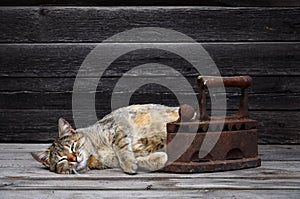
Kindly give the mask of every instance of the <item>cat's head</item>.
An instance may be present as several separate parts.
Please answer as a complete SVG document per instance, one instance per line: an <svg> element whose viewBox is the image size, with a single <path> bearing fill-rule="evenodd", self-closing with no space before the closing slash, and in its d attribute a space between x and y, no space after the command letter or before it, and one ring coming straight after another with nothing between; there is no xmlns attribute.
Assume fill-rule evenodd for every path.
<svg viewBox="0 0 300 199"><path fill-rule="evenodd" d="M58 173L68 174L75 173L86 168L87 166L88 157L87 153L84 148L84 142L85 144L84 138L79 135L66 120L60 118L58 122L58 129L59 135L58 137L49 148L44 151L40 151L31 153L35 160L41 163L47 167L52 171Z"/></svg>

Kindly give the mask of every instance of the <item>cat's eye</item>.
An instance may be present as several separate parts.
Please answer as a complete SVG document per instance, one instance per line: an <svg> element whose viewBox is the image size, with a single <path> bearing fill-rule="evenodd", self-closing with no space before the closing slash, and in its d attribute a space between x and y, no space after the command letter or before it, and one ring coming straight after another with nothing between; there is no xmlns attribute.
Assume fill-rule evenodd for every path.
<svg viewBox="0 0 300 199"><path fill-rule="evenodd" d="M59 163L65 160L67 160L67 158L62 158L56 163Z"/></svg>
<svg viewBox="0 0 300 199"><path fill-rule="evenodd" d="M76 151L74 151L75 149L75 143L72 143L71 146L71 151L74 152Z"/></svg>

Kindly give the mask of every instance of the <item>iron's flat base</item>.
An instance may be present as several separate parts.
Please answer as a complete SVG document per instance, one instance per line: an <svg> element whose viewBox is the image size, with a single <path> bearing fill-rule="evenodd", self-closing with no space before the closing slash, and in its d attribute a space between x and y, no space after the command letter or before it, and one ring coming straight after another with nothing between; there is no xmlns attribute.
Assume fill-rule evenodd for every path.
<svg viewBox="0 0 300 199"><path fill-rule="evenodd" d="M248 168L252 168L261 166L261 159L259 158L242 158L244 159L230 160L221 160L205 162L175 162L167 164L167 165L161 170L165 172L182 173L193 173L210 172L225 171L243 169Z"/></svg>

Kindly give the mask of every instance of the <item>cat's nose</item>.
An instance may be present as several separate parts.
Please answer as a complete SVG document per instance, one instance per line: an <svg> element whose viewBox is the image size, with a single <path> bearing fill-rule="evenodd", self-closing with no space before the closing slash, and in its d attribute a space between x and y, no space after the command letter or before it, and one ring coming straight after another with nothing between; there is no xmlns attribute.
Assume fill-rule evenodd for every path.
<svg viewBox="0 0 300 199"><path fill-rule="evenodd" d="M67 160L73 162L77 162L77 158L75 154L73 153L71 153L67 155Z"/></svg>

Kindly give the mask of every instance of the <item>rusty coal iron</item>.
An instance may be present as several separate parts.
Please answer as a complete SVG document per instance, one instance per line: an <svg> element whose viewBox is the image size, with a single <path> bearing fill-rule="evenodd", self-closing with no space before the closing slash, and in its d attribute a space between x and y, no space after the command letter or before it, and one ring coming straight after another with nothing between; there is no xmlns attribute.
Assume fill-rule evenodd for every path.
<svg viewBox="0 0 300 199"><path fill-rule="evenodd" d="M247 88L251 86L252 82L252 78L248 76L220 77L215 77L207 76L205 77L199 76L197 80L197 85L199 88L199 115L195 120L194 113L194 109L188 105L181 106L179 111L180 119L171 123L167 123L167 152L169 156L173 150L177 150L180 147L185 145L186 140L192 139L193 141L188 148L178 159L173 162L168 162L162 170L166 172L185 173L208 172L232 170L257 167L261 165L261 161L258 156L257 135L257 128L258 122L249 118L248 105L248 97ZM216 120L207 113L206 94L209 88L221 86L228 87L235 87L240 88L241 92L239 110L234 114L223 117L223 122L218 122L218 116L214 116ZM220 134L219 138L217 142L210 152L204 158L199 158L199 151L204 139L208 135L213 135ZM176 143L169 144L176 135Z"/></svg>

